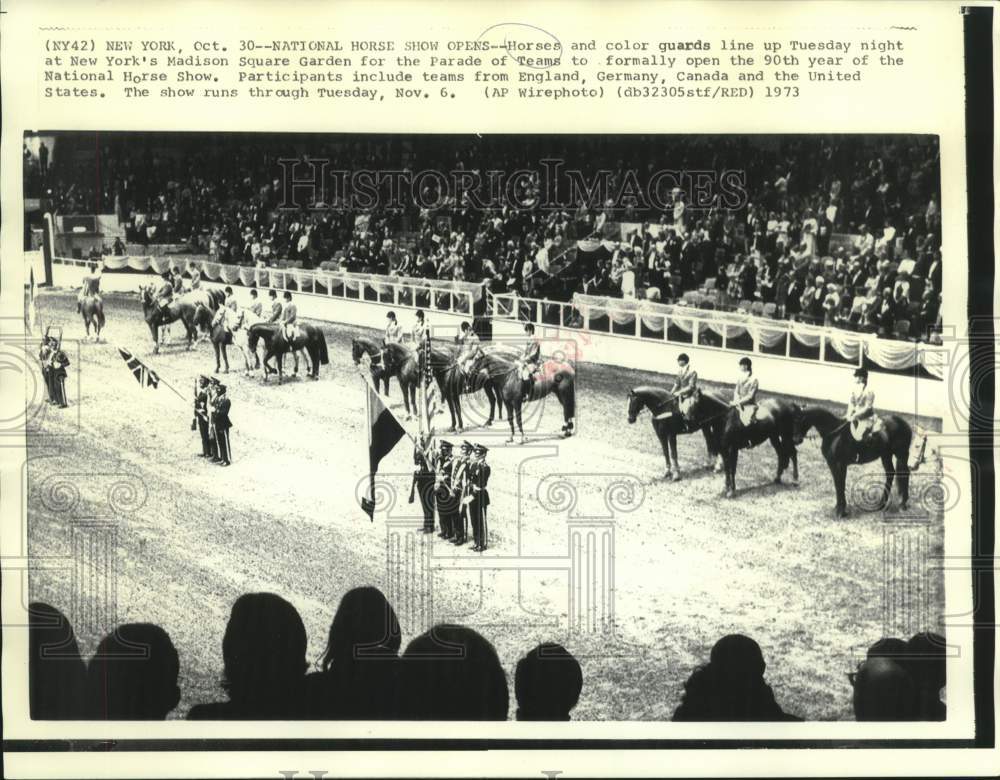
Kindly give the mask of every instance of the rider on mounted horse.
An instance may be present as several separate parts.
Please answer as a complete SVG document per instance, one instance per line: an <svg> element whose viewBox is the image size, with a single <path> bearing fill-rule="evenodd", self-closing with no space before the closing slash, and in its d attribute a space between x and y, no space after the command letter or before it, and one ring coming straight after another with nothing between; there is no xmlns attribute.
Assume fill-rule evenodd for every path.
<svg viewBox="0 0 1000 780"><path fill-rule="evenodd" d="M292 301L292 297L290 292L286 290L283 295L285 302L282 308L281 317L285 339L290 343L295 339L298 332L297 321L297 310L295 305Z"/></svg>
<svg viewBox="0 0 1000 780"><path fill-rule="evenodd" d="M677 356L678 372L675 382L670 391L678 400L678 410L688 420L698 395L697 374L690 366L689 356L684 352Z"/></svg>
<svg viewBox="0 0 1000 780"><path fill-rule="evenodd" d="M534 325L530 322L525 324L524 329L527 339L520 358L520 374L522 382L522 401L529 400L534 375L539 369L541 358L541 349L540 340L534 335L535 331Z"/></svg>
<svg viewBox="0 0 1000 780"><path fill-rule="evenodd" d="M428 327L425 321L425 316L423 310L418 309L416 312L416 318L412 330L413 345L417 347L423 344L429 333Z"/></svg>
<svg viewBox="0 0 1000 780"><path fill-rule="evenodd" d="M174 290L173 281L169 272L165 272L160 276L162 277L154 292L154 298L157 307L161 312L168 307L174 296Z"/></svg>
<svg viewBox="0 0 1000 780"><path fill-rule="evenodd" d="M249 309L255 316L258 320L263 318L263 304L258 298L258 292L255 287L250 289L251 302Z"/></svg>
<svg viewBox="0 0 1000 780"><path fill-rule="evenodd" d="M386 316L387 320L383 341L383 345L402 342L402 328L398 323L394 311L389 311Z"/></svg>
<svg viewBox="0 0 1000 780"><path fill-rule="evenodd" d="M851 433L856 441L863 442L878 429L880 420L875 413L874 407L875 393L867 387L868 371L864 368L857 368L853 374L855 384L850 397L845 417L850 424Z"/></svg>
<svg viewBox="0 0 1000 780"><path fill-rule="evenodd" d="M219 307L212 322L213 327L222 322L225 329L231 333L235 328L238 322L239 317L238 312L238 305L232 287L228 286L225 289L225 299L223 305Z"/></svg>
<svg viewBox="0 0 1000 780"><path fill-rule="evenodd" d="M468 322L462 322L460 327L461 331L460 335L455 338L460 347L458 362L467 386L471 383L472 375L472 367L482 352L480 339Z"/></svg>
<svg viewBox="0 0 1000 780"><path fill-rule="evenodd" d="M730 404L731 407L738 410L740 424L745 428L753 424L756 418L757 409L756 396L758 389L758 380L752 376L752 362L748 357L744 357L739 360L740 378L734 388L733 398Z"/></svg>
<svg viewBox="0 0 1000 780"><path fill-rule="evenodd" d="M96 262L91 262L88 266L88 272L83 278L81 288L77 296L78 313L82 312L82 301L84 297L90 296L95 297L100 301L100 287L101 275Z"/></svg>

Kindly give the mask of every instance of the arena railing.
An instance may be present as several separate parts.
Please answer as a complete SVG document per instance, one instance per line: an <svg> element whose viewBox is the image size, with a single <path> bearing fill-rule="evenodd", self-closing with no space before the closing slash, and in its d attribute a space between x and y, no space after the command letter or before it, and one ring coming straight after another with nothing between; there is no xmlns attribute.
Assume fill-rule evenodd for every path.
<svg viewBox="0 0 1000 780"><path fill-rule="evenodd" d="M813 361L844 366L863 366L880 371L907 371L919 366L931 379L943 380L947 356L945 347L881 337L836 328L770 318L759 315L702 310L692 306L659 304L655 302L609 298L576 294L570 303L528 298L509 293L489 295L488 312L495 319L520 321L599 335L610 335L642 342L663 342L684 346L760 354L778 358Z"/></svg>
<svg viewBox="0 0 1000 780"><path fill-rule="evenodd" d="M197 271L202 278L215 283L301 293L351 301L374 302L406 308L422 308L471 316L483 294L483 286L474 283L355 273L343 271L243 266L215 262L201 258L181 255L165 256L104 255L100 260L105 272L114 273L160 274L176 268L188 276ZM55 257L54 262L84 268L96 260Z"/></svg>

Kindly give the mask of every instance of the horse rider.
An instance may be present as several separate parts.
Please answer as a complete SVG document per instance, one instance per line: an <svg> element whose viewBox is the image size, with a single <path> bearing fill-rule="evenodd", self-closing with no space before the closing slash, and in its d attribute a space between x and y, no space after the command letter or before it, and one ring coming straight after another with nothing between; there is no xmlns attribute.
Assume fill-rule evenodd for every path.
<svg viewBox="0 0 1000 780"><path fill-rule="evenodd" d="M409 504L414 502L414 492L418 493L423 515L422 533L434 533L435 494L436 472L434 465L435 453L430 443L430 435L422 434L419 441L415 446L413 456L415 468L413 474L409 499Z"/></svg>
<svg viewBox="0 0 1000 780"><path fill-rule="evenodd" d="M394 311L389 311L386 316L387 321L383 341L383 345L397 343L401 343L403 334L402 328L398 323Z"/></svg>
<svg viewBox="0 0 1000 780"><path fill-rule="evenodd" d="M45 335L39 347L38 357L40 364L48 402L55 403L52 383L50 361L54 347L52 337Z"/></svg>
<svg viewBox="0 0 1000 780"><path fill-rule="evenodd" d="M285 338L290 344L298 334L297 318L297 311L296 306L292 301L292 296L290 292L286 290L283 296L285 301L282 307L281 319L283 326Z"/></svg>
<svg viewBox="0 0 1000 780"><path fill-rule="evenodd" d="M859 368L854 371L854 385L849 400L845 417L850 424L851 432L855 440L859 442L864 442L867 436L876 430L878 420L874 408L875 397L873 392L868 386L868 371L864 368Z"/></svg>
<svg viewBox="0 0 1000 780"><path fill-rule="evenodd" d="M535 335L535 326L529 322L524 325L524 330L527 340L523 348L520 360L520 375L522 382L522 401L528 401L530 394L534 375L539 369L541 358L541 348L540 341Z"/></svg>
<svg viewBox="0 0 1000 780"><path fill-rule="evenodd" d="M698 394L698 375L690 366L689 356L684 352L677 356L678 372L673 386L669 390L678 400L678 409L683 416L689 419Z"/></svg>
<svg viewBox="0 0 1000 780"><path fill-rule="evenodd" d="M453 446L451 442L442 439L439 444L439 450L435 465L435 498L440 521L440 530L438 535L443 539L451 541L454 537L459 520L458 505L452 480L455 463L453 456Z"/></svg>
<svg viewBox="0 0 1000 780"><path fill-rule="evenodd" d="M258 292L255 286L250 291L251 303L248 309L254 314L257 319L263 318L263 304L258 298Z"/></svg>
<svg viewBox="0 0 1000 780"><path fill-rule="evenodd" d="M756 396L758 389L758 382L752 373L752 362L748 357L744 357L739 360L740 377L734 388L733 398L730 406L738 410L740 423L745 429L755 421L757 409Z"/></svg>
<svg viewBox="0 0 1000 780"><path fill-rule="evenodd" d="M202 452L198 457L212 458L211 446L209 434L209 377L200 374L194 400L194 417L192 429L197 428L201 438Z"/></svg>
<svg viewBox="0 0 1000 780"><path fill-rule="evenodd" d="M183 276L181 272L178 268L174 267L171 272L172 276L171 280L174 294L176 297L184 293L184 285Z"/></svg>
<svg viewBox="0 0 1000 780"><path fill-rule="evenodd" d="M200 289L200 285L201 275L200 269L195 269L191 271L191 280L190 289L195 290Z"/></svg>
<svg viewBox="0 0 1000 780"><path fill-rule="evenodd" d="M65 385L67 374L66 368L70 365L69 358L55 339L51 337L52 349L49 356L50 378L50 385L53 397L51 402L57 404L62 408L68 408L68 400Z"/></svg>
<svg viewBox="0 0 1000 780"><path fill-rule="evenodd" d="M88 266L88 272L84 276L82 280L82 285L77 297L78 313L82 313L82 301L84 297L92 296L101 301L100 290L101 275L96 262L91 262Z"/></svg>
<svg viewBox="0 0 1000 780"><path fill-rule="evenodd" d="M276 290L272 289L269 292L269 297L271 301L270 306L270 313L267 319L267 323L277 323L281 321L283 309L281 302L277 298Z"/></svg>
<svg viewBox="0 0 1000 780"><path fill-rule="evenodd" d="M234 316L238 309L237 303L231 286L226 286L224 289L225 296L223 304L219 308L212 320L212 327L216 326L221 322L227 330L231 333L233 329Z"/></svg>
<svg viewBox="0 0 1000 780"><path fill-rule="evenodd" d="M481 444L477 444L473 450L471 462L468 467L467 480L470 497L468 512L473 532L473 551L482 552L487 549L488 536L487 511L490 501L489 493L487 487L491 471L490 467L485 460L487 448Z"/></svg>
<svg viewBox="0 0 1000 780"><path fill-rule="evenodd" d="M429 329L426 323L423 310L418 309L415 316L416 318L412 330L412 334L413 344L415 348L419 348L423 343L425 339L429 337Z"/></svg>
<svg viewBox="0 0 1000 780"><path fill-rule="evenodd" d="M167 308L173 298L174 290L172 280L169 272L164 272L154 294L154 298L158 308L161 312Z"/></svg>
<svg viewBox="0 0 1000 780"><path fill-rule="evenodd" d="M466 320L460 325L461 332L456 340L460 347L458 362L467 385L471 384L472 368L481 353L481 343L478 336Z"/></svg>
<svg viewBox="0 0 1000 780"><path fill-rule="evenodd" d="M229 430L233 427L228 414L231 408L231 402L226 394L226 385L218 384L211 409L211 423L215 431L217 454L216 460L220 466L231 466L231 451Z"/></svg>

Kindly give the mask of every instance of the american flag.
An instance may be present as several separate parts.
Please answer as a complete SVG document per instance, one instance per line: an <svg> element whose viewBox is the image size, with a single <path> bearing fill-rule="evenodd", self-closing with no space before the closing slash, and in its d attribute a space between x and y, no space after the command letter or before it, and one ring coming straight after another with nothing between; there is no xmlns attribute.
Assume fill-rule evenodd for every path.
<svg viewBox="0 0 1000 780"><path fill-rule="evenodd" d="M161 381L158 375L130 352L127 350L119 347L118 350L122 358L141 387L152 387L156 389Z"/></svg>
<svg viewBox="0 0 1000 780"><path fill-rule="evenodd" d="M419 402L419 418L420 432L429 436L433 435L432 418L441 411L441 407L437 384L434 381L431 363L431 344L429 332L427 332L420 347L421 354L420 365L420 386L421 398Z"/></svg>

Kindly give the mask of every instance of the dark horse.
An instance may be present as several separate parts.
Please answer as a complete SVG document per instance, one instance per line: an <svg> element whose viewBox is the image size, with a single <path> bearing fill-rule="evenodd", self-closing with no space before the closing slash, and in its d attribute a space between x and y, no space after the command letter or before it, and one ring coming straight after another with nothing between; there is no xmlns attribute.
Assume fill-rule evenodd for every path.
<svg viewBox="0 0 1000 780"><path fill-rule="evenodd" d="M434 344L431 348L431 371L438 385L443 400L447 403L451 418L451 431L464 430L464 423L461 396L483 390L490 404L490 413L484 424L488 428L499 413L499 419L503 419L502 406L498 409L498 390L484 363L484 359L487 354L501 354L511 350L505 346L488 344L481 347L480 354L472 366L468 376L463 371L459 361L463 351L460 347L448 344Z"/></svg>
<svg viewBox="0 0 1000 780"><path fill-rule="evenodd" d="M151 286L140 287L144 318L154 339L154 353L158 352L160 347L159 328L180 319L186 329L187 348L190 349L199 325L208 329L211 324L211 318L224 300L225 294L220 290L201 289L189 291L172 299L166 306L161 308L156 300Z"/></svg>
<svg viewBox="0 0 1000 780"><path fill-rule="evenodd" d="M821 450L833 477L836 495L836 514L840 517L847 516L846 481L847 470L850 465L869 463L881 458L885 473L885 483L880 488L879 500L874 509L881 510L888 506L894 476L898 477L901 510L907 508L910 472L921 465L926 445L926 438L921 442L919 455L912 470L908 462L913 438L911 426L899 415L884 416L882 429L867 436L860 442L855 439L848 421L821 407L809 407L799 413L795 422L795 441L800 444L810 429L815 428L821 436Z"/></svg>
<svg viewBox="0 0 1000 780"><path fill-rule="evenodd" d="M308 354L311 364L309 375L314 380L319 380L319 366L328 364L329 360L325 337L321 329L313 325L302 323L297 324L298 334L291 344L286 338L283 323L256 323L248 328L248 345L250 350L256 352L258 339L263 339L265 344L265 352L263 360L265 383L267 380L269 359L273 356L277 358L277 371L280 384L283 379L283 358L285 353L305 349Z"/></svg>
<svg viewBox="0 0 1000 780"><path fill-rule="evenodd" d="M356 366L360 363L363 357L367 355L371 364L372 375L375 380L375 389L379 390L379 379L375 377L375 366L382 360L382 346L374 340L363 336L352 338L352 358ZM389 379L394 374L383 371L380 376L384 386L384 396L389 397Z"/></svg>
<svg viewBox="0 0 1000 780"><path fill-rule="evenodd" d="M95 331L95 341L100 341L100 335L105 323L105 318L101 296L92 294L81 297L80 310L86 330L86 337L89 338L91 325L93 324Z"/></svg>
<svg viewBox="0 0 1000 780"><path fill-rule="evenodd" d="M484 351L478 362L484 366L497 395L506 407L511 430L509 441L514 441L515 417L522 444L525 440L522 423L523 387L520 362L498 352ZM563 409L564 423L561 430L565 438L572 435L575 418L575 369L567 362L550 359L542 361L539 369L533 377L527 400L536 401L555 393Z"/></svg>
<svg viewBox="0 0 1000 780"><path fill-rule="evenodd" d="M387 387L389 377L396 377L401 387L407 419L417 413L416 394L420 377L420 370L418 354L413 348L402 343L389 343L384 346L379 353L379 359L372 362L371 371L377 389L380 380L384 380Z"/></svg>
<svg viewBox="0 0 1000 780"><path fill-rule="evenodd" d="M778 463L773 483L780 484L782 475L788 466L792 466L793 484L798 482L798 469L795 439L795 420L801 409L794 403L768 398L758 404L755 420L748 427L741 424L738 410L732 407L727 415L722 438L722 452L725 475L725 494L727 498L735 497L738 454L740 449L755 447L765 441L770 441L777 455Z"/></svg>
<svg viewBox="0 0 1000 780"><path fill-rule="evenodd" d="M665 389L647 385L630 389L628 397L628 423L635 423L640 412L645 408L650 410L652 425L662 447L666 463L665 477L676 481L681 479L677 450L677 434L689 434L701 430L704 435L709 461L706 467L721 470L721 456L720 449L725 416L729 413L727 405L710 396L699 392L687 417L679 411L677 398Z"/></svg>

